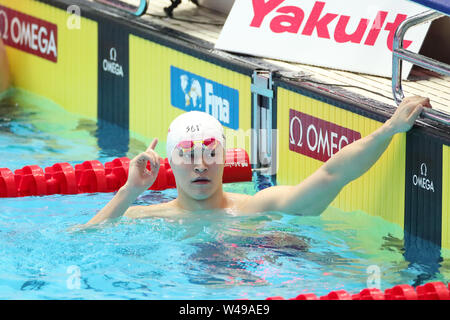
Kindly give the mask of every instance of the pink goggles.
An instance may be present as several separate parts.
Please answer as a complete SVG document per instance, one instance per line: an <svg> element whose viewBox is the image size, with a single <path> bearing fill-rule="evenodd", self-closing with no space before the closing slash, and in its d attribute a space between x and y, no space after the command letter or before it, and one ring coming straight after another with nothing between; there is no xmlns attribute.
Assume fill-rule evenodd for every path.
<svg viewBox="0 0 450 320"><path fill-rule="evenodd" d="M179 142L176 146L176 148L180 149L185 153L187 153L192 152L196 144L201 144L203 148L210 150L214 150L216 147L218 143L217 139L213 138L206 138L208 139L198 140L188 140Z"/></svg>

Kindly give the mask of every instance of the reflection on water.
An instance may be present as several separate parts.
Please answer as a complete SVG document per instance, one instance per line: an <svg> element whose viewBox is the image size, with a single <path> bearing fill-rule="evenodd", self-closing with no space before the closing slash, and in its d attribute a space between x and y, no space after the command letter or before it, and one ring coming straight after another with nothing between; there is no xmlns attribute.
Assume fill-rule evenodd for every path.
<svg viewBox="0 0 450 320"><path fill-rule="evenodd" d="M350 292L358 292L366 286L368 266L375 265L381 269L381 289L401 283L416 284L421 280L446 280L443 269L437 274L427 273L426 264L411 264L405 259L403 242L395 227L365 215L366 225L377 227L377 232L367 233L361 224L362 212L330 212L321 217L294 217L278 213L259 214L247 217L230 216L223 212L204 212L180 218L164 219L160 218L137 220L125 218L94 230L68 233L69 228L87 221L112 198L112 193L84 195L30 197L19 199L3 199L0 220L0 253L3 257L0 266L0 297L42 298L47 297L57 298L192 299L213 299L260 298L276 295L290 297L303 292L313 292L321 296L332 290L345 289ZM156 192L147 191L135 201L141 205L169 201L177 196L173 189ZM68 266L77 266L81 271L80 290L67 290ZM362 235L358 230L358 226L350 222L358 220ZM339 214L345 214L348 220L339 218Z"/></svg>
<svg viewBox="0 0 450 320"><path fill-rule="evenodd" d="M95 133L97 140L98 145L101 151L101 157L123 157L127 155L129 144L129 133L128 128L123 128L117 125L107 122L108 121L99 120L97 129Z"/></svg>
<svg viewBox="0 0 450 320"><path fill-rule="evenodd" d="M280 232L266 234L262 234L254 236L239 236L221 237L220 241L210 242L200 242L193 244L198 250L190 256L191 260L201 264L203 268L203 272L195 275L190 281L197 283L220 285L240 284L267 285L267 280L250 271L257 265L261 265L265 261L276 264L278 256L290 256L294 257L308 251L308 243L303 239L294 235ZM259 251L262 256L256 259L252 258ZM210 279L214 279L213 283Z"/></svg>

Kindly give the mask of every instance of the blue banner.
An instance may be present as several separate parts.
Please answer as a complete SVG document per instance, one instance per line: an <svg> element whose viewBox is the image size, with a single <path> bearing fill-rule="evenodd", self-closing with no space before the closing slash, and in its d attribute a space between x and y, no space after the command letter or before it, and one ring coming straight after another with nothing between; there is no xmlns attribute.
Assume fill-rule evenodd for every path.
<svg viewBox="0 0 450 320"><path fill-rule="evenodd" d="M425 6L432 9L439 11L446 14L450 16L450 1L448 0L410 0L412 1Z"/></svg>
<svg viewBox="0 0 450 320"><path fill-rule="evenodd" d="M202 111L212 115L224 126L234 129L239 129L239 91L216 82L173 66L171 66L170 74L171 90L171 104L175 107L187 111Z"/></svg>

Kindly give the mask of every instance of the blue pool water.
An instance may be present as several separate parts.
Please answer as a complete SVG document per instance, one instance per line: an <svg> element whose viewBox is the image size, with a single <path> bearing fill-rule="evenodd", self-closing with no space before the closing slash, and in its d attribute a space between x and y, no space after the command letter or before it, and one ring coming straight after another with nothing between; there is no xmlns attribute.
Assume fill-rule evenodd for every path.
<svg viewBox="0 0 450 320"><path fill-rule="evenodd" d="M261 299L277 295L289 298L309 291L321 296L332 290L343 289L355 293L368 286L378 286L383 290L402 283L416 285L431 281L449 282L450 269L446 260L415 262L407 259L403 242L403 232L400 227L362 212L346 212L330 208L319 217L298 217L276 212L236 218L223 214L194 213L190 218L135 220L124 218L115 223L92 230L74 231L74 227L86 222L112 198L112 193L87 194L0 199L0 299ZM44 168L58 162L67 161L73 165L82 161L97 159L104 163L118 156L133 156L145 149L145 143L131 139L125 153L119 147L117 153L99 147L99 133L96 122L68 113L53 103L21 91L14 91L0 103L0 166L14 170L30 164L37 164ZM166 190L161 192L147 191L137 199L136 204L151 204L176 198L176 190ZM253 194L261 187L262 177L255 177L253 182L224 185L226 191Z"/></svg>

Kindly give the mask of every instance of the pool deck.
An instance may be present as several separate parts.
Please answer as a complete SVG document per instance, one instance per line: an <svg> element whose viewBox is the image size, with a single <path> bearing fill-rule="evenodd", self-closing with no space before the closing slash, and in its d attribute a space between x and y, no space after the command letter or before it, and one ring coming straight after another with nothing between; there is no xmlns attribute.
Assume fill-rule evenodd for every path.
<svg viewBox="0 0 450 320"><path fill-rule="evenodd" d="M265 68L284 71L283 76L292 77L298 82L315 81L333 88L339 86L346 87L338 92L347 92L350 97L359 96L364 100L368 100L377 105L395 106L392 93L392 83L390 78L376 76L303 64L245 56L220 51L215 53L222 54L252 65L258 64ZM174 11L174 19L168 18L162 9L171 3L167 0L151 0L146 14L139 18L148 23L175 30L201 40L212 49L219 37L222 27L226 20L226 14L203 7L198 7L190 1L184 0ZM433 107L450 115L450 77L442 75L414 66L408 80L402 80L404 96L421 95L429 97ZM123 2L136 3L131 0L127 0ZM196 23L191 21L199 21L203 23Z"/></svg>

